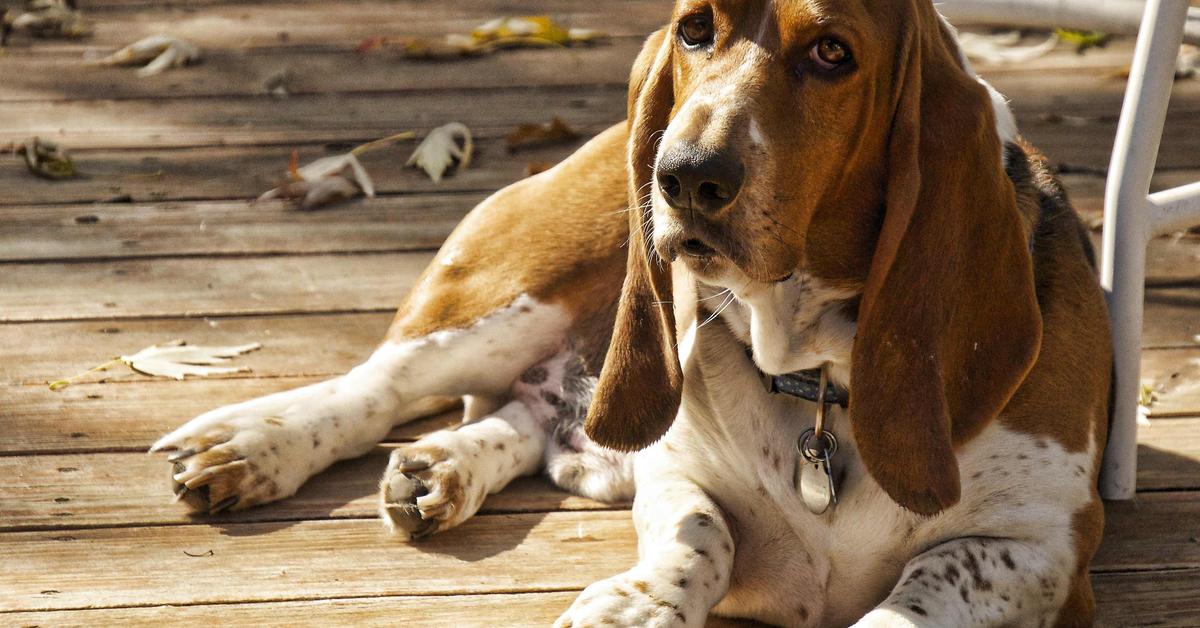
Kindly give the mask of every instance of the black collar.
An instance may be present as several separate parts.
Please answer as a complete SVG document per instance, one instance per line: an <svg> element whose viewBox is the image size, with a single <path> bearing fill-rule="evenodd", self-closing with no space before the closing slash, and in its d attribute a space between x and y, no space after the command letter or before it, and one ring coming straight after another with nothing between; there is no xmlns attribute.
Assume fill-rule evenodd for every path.
<svg viewBox="0 0 1200 628"><path fill-rule="evenodd" d="M820 384L820 368L797 371L780 375L771 375L764 373L755 365L767 391L773 394L784 394L817 403ZM825 394L825 402L847 408L849 401L849 391L836 387L831 381L827 386ZM752 350L747 346L746 353L753 364L753 357Z"/></svg>

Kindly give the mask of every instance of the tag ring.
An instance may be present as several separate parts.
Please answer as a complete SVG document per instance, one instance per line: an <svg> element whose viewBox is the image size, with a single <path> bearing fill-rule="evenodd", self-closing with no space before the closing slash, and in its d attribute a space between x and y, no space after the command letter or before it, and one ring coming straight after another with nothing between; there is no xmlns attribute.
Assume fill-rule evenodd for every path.
<svg viewBox="0 0 1200 628"><path fill-rule="evenodd" d="M818 435L814 428L808 428L801 433L796 444L797 453L810 463L817 463L823 461L828 462L838 448L838 442L835 436L829 431L823 431ZM819 447L809 447L810 443L816 437Z"/></svg>

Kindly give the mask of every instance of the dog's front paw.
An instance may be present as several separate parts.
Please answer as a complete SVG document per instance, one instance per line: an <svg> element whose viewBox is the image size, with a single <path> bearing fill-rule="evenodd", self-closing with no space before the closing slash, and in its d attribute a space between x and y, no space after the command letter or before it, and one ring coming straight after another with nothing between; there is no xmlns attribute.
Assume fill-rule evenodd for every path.
<svg viewBox="0 0 1200 628"><path fill-rule="evenodd" d="M237 510L277 500L294 494L306 479L327 464L329 444L321 440L331 440L309 416L311 410L297 406L291 398L294 391L221 408L201 415L161 439L151 447L151 452L170 453L171 479L176 497L195 511L212 514L227 510Z"/></svg>
<svg viewBox="0 0 1200 628"><path fill-rule="evenodd" d="M253 426L244 420L227 423L214 423L202 431L190 430L185 426L156 443L152 452L170 452L171 479L176 497L187 504L194 511L213 514L227 510L236 510L286 497L295 491L300 483L292 481L288 470L281 465L282 450L288 441L274 422L281 421L275 417L259 417Z"/></svg>
<svg viewBox="0 0 1200 628"><path fill-rule="evenodd" d="M380 516L390 530L409 540L418 539L458 525L476 513L487 495L487 486L480 473L472 472L471 467L478 457L478 451L461 451L453 436L455 432L448 432L446 439L428 439L398 448L392 452L387 469L381 482ZM442 440L435 443L428 440Z"/></svg>
<svg viewBox="0 0 1200 628"><path fill-rule="evenodd" d="M595 583L586 588L555 624L555 628L578 628L613 625L618 626L677 627L703 625L706 618L702 610L688 608L688 600L683 594L688 588L677 583L659 582L660 578L648 577L636 569Z"/></svg>

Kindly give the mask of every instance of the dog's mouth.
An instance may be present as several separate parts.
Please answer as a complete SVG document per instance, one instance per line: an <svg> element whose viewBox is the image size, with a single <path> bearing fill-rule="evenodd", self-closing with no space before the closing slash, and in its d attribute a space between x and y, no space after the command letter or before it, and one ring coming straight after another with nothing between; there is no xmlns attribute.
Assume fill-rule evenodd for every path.
<svg viewBox="0 0 1200 628"><path fill-rule="evenodd" d="M679 246L679 254L686 257L697 258L709 258L717 255L717 251L701 239L693 237L684 239Z"/></svg>
<svg viewBox="0 0 1200 628"><path fill-rule="evenodd" d="M766 265L753 264L750 258L742 254L742 250L737 242L733 242L703 225L684 224L676 221L670 221L654 236L655 247L660 257L669 262L681 261L692 271L705 278L712 279L724 276L735 269L739 274L765 284L780 283L790 280L795 273L790 270L770 274L764 271Z"/></svg>

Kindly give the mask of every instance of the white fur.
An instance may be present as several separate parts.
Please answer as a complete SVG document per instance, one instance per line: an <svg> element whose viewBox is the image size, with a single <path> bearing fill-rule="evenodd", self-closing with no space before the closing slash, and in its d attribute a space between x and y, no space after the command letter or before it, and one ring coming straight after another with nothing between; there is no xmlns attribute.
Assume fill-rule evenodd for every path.
<svg viewBox="0 0 1200 628"><path fill-rule="evenodd" d="M957 29L943 16L939 12L938 16L944 27L952 36L956 43L959 61L965 72L984 86L989 92L997 126L997 133L1001 143L1002 157L1005 153L1004 146L1016 140L1019 133L1015 118L1009 105L1008 99L984 79L978 76L961 46L957 46L958 38Z"/></svg>
<svg viewBox="0 0 1200 628"><path fill-rule="evenodd" d="M420 415L423 400L430 397L506 394L511 383L527 365L556 352L564 342L568 318L560 307L539 302L522 295L511 305L485 317L466 329L440 331L415 340L383 343L366 362L339 378L206 412L156 442L151 451L175 451L192 454L180 457L185 470L174 474L175 483L214 484L224 476L242 478L232 495L238 498L236 509L293 495L305 480L338 460L360 456L381 441L395 424ZM221 457L197 455L210 451L229 454Z"/></svg>

